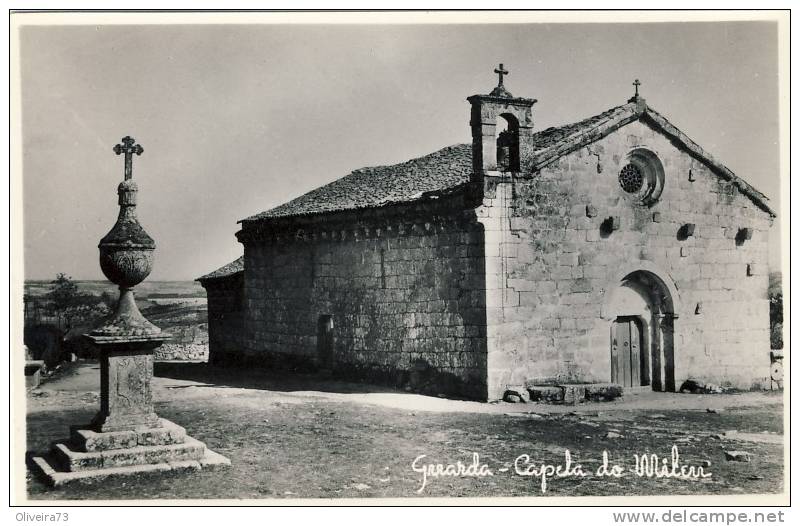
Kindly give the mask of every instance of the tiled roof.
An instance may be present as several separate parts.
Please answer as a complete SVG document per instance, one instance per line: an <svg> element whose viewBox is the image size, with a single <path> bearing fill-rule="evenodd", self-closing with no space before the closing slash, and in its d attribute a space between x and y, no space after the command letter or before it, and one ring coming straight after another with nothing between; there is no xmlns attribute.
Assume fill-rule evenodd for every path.
<svg viewBox="0 0 800 526"><path fill-rule="evenodd" d="M342 210L377 207L386 204L408 202L416 200L426 193L437 192L456 187L469 181L472 170L471 157L471 144L460 144L447 147L425 156L395 165L371 167L359 169L344 177L307 193L282 205L244 220L249 221L268 218L314 214Z"/></svg>
<svg viewBox="0 0 800 526"><path fill-rule="evenodd" d="M610 123L614 123L635 115L635 105L628 104L612 108L604 112L577 122L556 127L552 127L535 133L533 137L534 147L534 157L540 159L548 152L555 150L560 146L566 144L571 138L584 137L591 134L590 132Z"/></svg>
<svg viewBox="0 0 800 526"><path fill-rule="evenodd" d="M244 256L242 256L237 259L227 264L212 272L197 278L196 281L202 282L229 277L238 273L243 272L244 268Z"/></svg>
<svg viewBox="0 0 800 526"><path fill-rule="evenodd" d="M451 191L468 182L472 171L471 144L457 144L422 157L394 165L363 168L279 206L240 221L247 222L271 218L299 216L365 208L372 208L391 204L417 201L426 195ZM534 169L538 169L579 148L596 141L625 125L644 116L710 166L724 178L731 181L760 207L774 216L773 212L766 203L766 197L734 174L671 124L662 116L650 108L640 99L611 109L578 122L539 131L532 135Z"/></svg>

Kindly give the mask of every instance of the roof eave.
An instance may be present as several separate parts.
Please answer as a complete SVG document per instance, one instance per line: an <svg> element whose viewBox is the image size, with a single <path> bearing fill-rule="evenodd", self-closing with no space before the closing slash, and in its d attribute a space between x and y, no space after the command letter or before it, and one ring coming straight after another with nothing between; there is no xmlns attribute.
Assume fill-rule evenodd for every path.
<svg viewBox="0 0 800 526"><path fill-rule="evenodd" d="M773 218L778 216L767 203L768 197L736 175L728 168L718 161L679 129L670 123L667 119L649 106L644 116L670 138L678 142L695 157L700 160L724 178L730 181L746 196L755 204Z"/></svg>
<svg viewBox="0 0 800 526"><path fill-rule="evenodd" d="M555 147L551 147L535 155L532 164L534 170L542 169L556 160L574 151L603 138L629 123L641 118L643 111L635 105L629 104L622 108L621 114L615 118L605 122L585 132L578 133L573 137L559 143Z"/></svg>
<svg viewBox="0 0 800 526"><path fill-rule="evenodd" d="M205 275L194 279L194 281L198 282L202 284L204 283L220 281L232 278L244 272L243 269L232 273L219 276L215 276Z"/></svg>
<svg viewBox="0 0 800 526"><path fill-rule="evenodd" d="M452 187L423 193L416 198L407 200L389 201L380 204L365 206L354 208L347 208L281 215L266 215L260 214L239 220L236 224L255 224L273 221L300 219L311 219L322 216L334 214L339 214L380 210L396 206L404 206L415 205L426 201L430 201L455 194L465 188L470 183L464 182Z"/></svg>
<svg viewBox="0 0 800 526"><path fill-rule="evenodd" d="M209 281L224 279L231 277L244 272L244 256L240 256L240 257L222 266L211 272L199 277L194 280L201 283Z"/></svg>

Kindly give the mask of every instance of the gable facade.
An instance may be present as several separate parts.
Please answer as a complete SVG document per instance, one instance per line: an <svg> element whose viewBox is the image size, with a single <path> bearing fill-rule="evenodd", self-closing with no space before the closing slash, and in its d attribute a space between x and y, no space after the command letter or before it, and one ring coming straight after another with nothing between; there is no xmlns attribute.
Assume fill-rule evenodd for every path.
<svg viewBox="0 0 800 526"><path fill-rule="evenodd" d="M625 125L601 139L561 157L528 177L488 176L486 198L480 211L486 240L488 381L490 398L501 396L507 385L616 381L624 384L622 349L613 346L634 345L639 352L627 365L639 368L638 386L673 391L689 378L748 389L769 379L769 323L767 245L771 216L707 165L673 142L645 118ZM659 197L652 203L643 203L640 195L624 191L618 175L636 153L650 152L663 171ZM617 334L625 322L639 335L624 343Z"/></svg>

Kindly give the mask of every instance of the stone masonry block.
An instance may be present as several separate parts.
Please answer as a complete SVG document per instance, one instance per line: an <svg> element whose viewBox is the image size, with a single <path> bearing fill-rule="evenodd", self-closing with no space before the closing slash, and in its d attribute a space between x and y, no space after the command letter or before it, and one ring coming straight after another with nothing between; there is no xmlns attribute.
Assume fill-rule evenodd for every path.
<svg viewBox="0 0 800 526"><path fill-rule="evenodd" d="M54 454L59 465L67 471L80 471L106 468L179 461L198 460L203 457L205 450L205 444L190 437L186 437L183 443L177 444L146 446L138 446L131 448L101 451L83 452L74 451L64 444L55 444L54 449Z"/></svg>
<svg viewBox="0 0 800 526"><path fill-rule="evenodd" d="M134 447L138 445L162 445L182 443L187 435L184 428L165 419L160 419L161 426L137 431L121 431L100 433L90 429L73 427L71 431L71 441L78 451L86 452L101 451Z"/></svg>
<svg viewBox="0 0 800 526"><path fill-rule="evenodd" d="M590 384L586 386L586 399L590 401L610 401L620 397L623 395L623 387L617 384L610 383L604 384Z"/></svg>
<svg viewBox="0 0 800 526"><path fill-rule="evenodd" d="M530 385L528 388L530 394L531 400L536 402L555 403L563 401L564 397L564 390L560 387L554 386Z"/></svg>
<svg viewBox="0 0 800 526"><path fill-rule="evenodd" d="M564 392L564 396L563 400L565 404L576 404L584 400L586 396L586 386L582 384L568 384L560 386Z"/></svg>
<svg viewBox="0 0 800 526"><path fill-rule="evenodd" d="M570 288L570 292L577 293L585 293L592 292L592 285L590 280L583 278L573 280Z"/></svg>

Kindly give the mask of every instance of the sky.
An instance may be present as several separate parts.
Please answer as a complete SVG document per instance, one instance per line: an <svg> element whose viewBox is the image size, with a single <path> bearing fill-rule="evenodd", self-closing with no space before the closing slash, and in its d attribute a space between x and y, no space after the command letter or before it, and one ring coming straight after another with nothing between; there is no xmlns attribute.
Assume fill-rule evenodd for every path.
<svg viewBox="0 0 800 526"><path fill-rule="evenodd" d="M772 208L779 212L779 193L777 24L768 22L646 24L395 25L245 25L25 26L20 33L25 279L51 279L61 271L77 279L103 279L98 262L98 241L114 224L118 210L116 188L123 177L123 159L111 151L123 136L132 135L144 148L143 155L134 158L134 180L139 184L138 219L157 244L152 280L191 280L240 256L243 249L234 237L238 220L273 207L362 167L402 162L452 144L470 142L468 95L490 92L497 80L492 71L501 61L510 72L504 83L515 96L535 98L534 129L577 121L623 103L632 95L634 78L641 79L640 94L657 110L707 151L770 198ZM778 221L771 230L770 265L779 263Z"/></svg>

